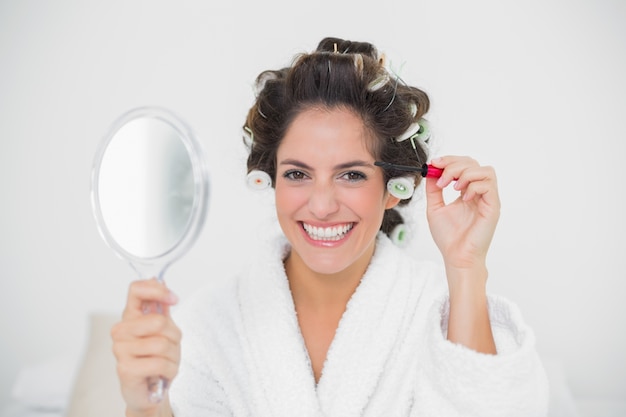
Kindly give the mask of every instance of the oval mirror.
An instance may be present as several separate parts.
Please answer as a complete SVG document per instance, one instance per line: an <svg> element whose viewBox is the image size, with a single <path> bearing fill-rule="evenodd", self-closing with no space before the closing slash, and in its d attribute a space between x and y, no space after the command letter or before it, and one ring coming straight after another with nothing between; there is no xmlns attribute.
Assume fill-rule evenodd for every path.
<svg viewBox="0 0 626 417"><path fill-rule="evenodd" d="M92 171L91 186L92 207L100 235L117 255L129 262L142 279L155 277L162 282L167 267L186 252L196 239L203 225L208 203L209 183L203 155L199 144L186 123L169 110L157 107L142 107L128 111L115 121L103 139L96 154ZM161 378L155 377L147 381L151 401L160 401L168 383ZM146 312L152 310L160 311L160 306L146 306Z"/></svg>

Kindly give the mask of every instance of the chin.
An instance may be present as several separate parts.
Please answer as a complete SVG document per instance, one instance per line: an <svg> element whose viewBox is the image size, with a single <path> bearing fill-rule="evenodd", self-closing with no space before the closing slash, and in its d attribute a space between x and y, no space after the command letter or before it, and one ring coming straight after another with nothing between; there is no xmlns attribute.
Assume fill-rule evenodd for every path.
<svg viewBox="0 0 626 417"><path fill-rule="evenodd" d="M329 262L317 262L306 262L307 266L314 272L321 275L334 275L346 270L348 266L346 265L339 265L335 263Z"/></svg>

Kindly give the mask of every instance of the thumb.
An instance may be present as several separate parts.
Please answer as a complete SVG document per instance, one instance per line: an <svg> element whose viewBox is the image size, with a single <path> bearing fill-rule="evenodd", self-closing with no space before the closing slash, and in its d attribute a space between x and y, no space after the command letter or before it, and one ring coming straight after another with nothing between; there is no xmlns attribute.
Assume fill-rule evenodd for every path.
<svg viewBox="0 0 626 417"><path fill-rule="evenodd" d="M437 178L426 178L426 184L425 191L427 203L427 211L431 212L445 206L445 203L443 193L443 189L437 185Z"/></svg>

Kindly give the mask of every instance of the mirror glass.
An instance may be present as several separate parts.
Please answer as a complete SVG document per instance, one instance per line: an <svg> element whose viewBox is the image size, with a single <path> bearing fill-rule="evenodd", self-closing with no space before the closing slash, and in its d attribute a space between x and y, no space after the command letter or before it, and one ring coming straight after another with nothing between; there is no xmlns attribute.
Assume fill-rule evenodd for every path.
<svg viewBox="0 0 626 417"><path fill-rule="evenodd" d="M102 237L117 254L131 263L143 278L160 277L168 266L188 249L199 233L204 220L208 198L208 178L201 149L190 129L182 120L170 111L162 108L144 107L131 110L116 120L103 140L95 158L92 176L92 200L95 217Z"/></svg>

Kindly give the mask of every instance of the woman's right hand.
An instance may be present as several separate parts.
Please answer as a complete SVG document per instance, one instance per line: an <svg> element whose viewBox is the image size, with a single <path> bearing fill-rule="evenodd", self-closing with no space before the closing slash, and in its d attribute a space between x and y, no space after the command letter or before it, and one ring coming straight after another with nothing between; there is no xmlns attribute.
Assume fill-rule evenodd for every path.
<svg viewBox="0 0 626 417"><path fill-rule="evenodd" d="M126 416L171 416L167 396L159 403L149 402L148 378L159 377L165 378L170 384L177 373L180 361L180 350L181 332L169 315L169 307L177 303L177 298L166 286L155 279L135 281L130 285L127 302L121 321L112 327L113 351L117 361L117 371L120 382L122 394L127 406ZM156 303L161 305L161 314L155 310Z"/></svg>

